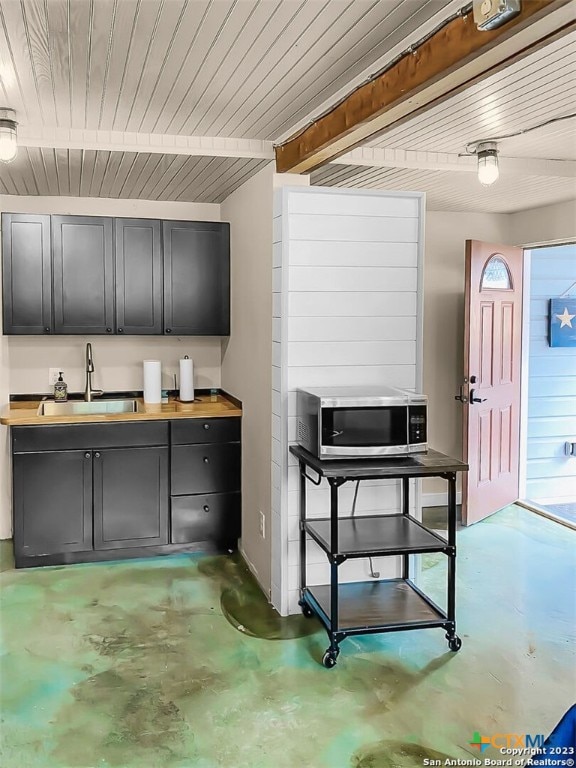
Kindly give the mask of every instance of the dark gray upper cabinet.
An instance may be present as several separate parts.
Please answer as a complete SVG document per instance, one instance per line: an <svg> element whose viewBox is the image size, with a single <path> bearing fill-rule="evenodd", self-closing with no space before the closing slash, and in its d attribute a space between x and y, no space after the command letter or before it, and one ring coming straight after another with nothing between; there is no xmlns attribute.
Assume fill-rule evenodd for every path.
<svg viewBox="0 0 576 768"><path fill-rule="evenodd" d="M4 334L113 334L230 335L230 228L228 223L173 221L78 216L2 214Z"/></svg>
<svg viewBox="0 0 576 768"><path fill-rule="evenodd" d="M230 276L229 223L216 222L162 221L164 256L164 333L175 335L228 335L230 331Z"/></svg>
<svg viewBox="0 0 576 768"><path fill-rule="evenodd" d="M2 214L3 290L3 334L35 334L50 333L52 329L51 257L50 248L50 215L15 214Z"/></svg>
<svg viewBox="0 0 576 768"><path fill-rule="evenodd" d="M97 334L114 332L114 265L112 219L100 217L52 216L54 327L56 334Z"/></svg>
<svg viewBox="0 0 576 768"><path fill-rule="evenodd" d="M120 334L162 334L162 257L160 227L160 221L141 219L114 219L115 235L116 316L116 332Z"/></svg>

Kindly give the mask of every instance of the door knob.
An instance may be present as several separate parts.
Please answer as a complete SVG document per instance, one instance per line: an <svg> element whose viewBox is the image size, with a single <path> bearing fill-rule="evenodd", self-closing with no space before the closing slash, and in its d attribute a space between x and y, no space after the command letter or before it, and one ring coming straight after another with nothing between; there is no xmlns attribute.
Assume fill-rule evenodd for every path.
<svg viewBox="0 0 576 768"><path fill-rule="evenodd" d="M84 454L86 459L92 458L91 457L91 453L89 452L87 452Z"/></svg>
<svg viewBox="0 0 576 768"><path fill-rule="evenodd" d="M95 452L94 456L96 457L94 458L100 458L101 455L100 452Z"/></svg>
<svg viewBox="0 0 576 768"><path fill-rule="evenodd" d="M470 402L473 403L481 403L486 401L486 398L483 398L475 397L475 391L473 388L470 393Z"/></svg>
<svg viewBox="0 0 576 768"><path fill-rule="evenodd" d="M203 508L204 512L208 513L210 510L210 509L209 505L204 505Z"/></svg>
<svg viewBox="0 0 576 768"><path fill-rule="evenodd" d="M209 459L208 457L204 457L203 460L203 462L207 464L208 462L209 464Z"/></svg>

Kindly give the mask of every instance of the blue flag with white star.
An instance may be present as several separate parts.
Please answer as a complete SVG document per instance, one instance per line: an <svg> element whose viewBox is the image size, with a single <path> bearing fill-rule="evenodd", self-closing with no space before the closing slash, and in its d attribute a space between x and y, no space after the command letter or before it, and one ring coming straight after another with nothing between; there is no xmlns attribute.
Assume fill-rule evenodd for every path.
<svg viewBox="0 0 576 768"><path fill-rule="evenodd" d="M549 335L551 347L576 347L576 299L562 298L550 299L550 318Z"/></svg>

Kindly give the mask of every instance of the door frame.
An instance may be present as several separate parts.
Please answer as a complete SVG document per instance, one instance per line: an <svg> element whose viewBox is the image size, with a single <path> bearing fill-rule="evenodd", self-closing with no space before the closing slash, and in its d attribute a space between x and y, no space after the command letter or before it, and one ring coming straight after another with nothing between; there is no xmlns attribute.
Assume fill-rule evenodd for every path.
<svg viewBox="0 0 576 768"><path fill-rule="evenodd" d="M530 336L530 297L531 265L532 251L544 248L550 248L576 244L575 239L569 238L567 239L557 240L520 245L524 252L523 267L523 283L524 287L522 307L522 334L521 357L521 384L520 423L519 478L518 501L521 505L533 510L535 509L526 494L527 482L528 417L529 364L530 360L529 348Z"/></svg>
<svg viewBox="0 0 576 768"><path fill-rule="evenodd" d="M518 500L522 501L526 496L527 468L528 426L528 401L529 367L530 319L530 292L531 270L531 248L523 248L523 287L521 349L520 402L520 416L519 453L518 457L519 467Z"/></svg>

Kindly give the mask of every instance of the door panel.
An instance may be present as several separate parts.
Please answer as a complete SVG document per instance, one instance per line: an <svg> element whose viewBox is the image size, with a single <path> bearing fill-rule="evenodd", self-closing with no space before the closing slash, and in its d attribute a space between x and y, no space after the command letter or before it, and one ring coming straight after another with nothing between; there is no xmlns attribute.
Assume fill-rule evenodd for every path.
<svg viewBox="0 0 576 768"><path fill-rule="evenodd" d="M55 331L62 334L114 333L114 288L112 219L96 217L64 216L52 216L53 265L54 283L54 309Z"/></svg>
<svg viewBox="0 0 576 768"><path fill-rule="evenodd" d="M187 222L167 221L162 223L164 251L164 330L166 334L199 335L229 335L229 302L230 280L229 245L229 227L228 223Z"/></svg>
<svg viewBox="0 0 576 768"><path fill-rule="evenodd" d="M231 492L240 490L240 460L241 452L239 443L221 444L176 445L171 448L171 491L173 495L181 495L220 492Z"/></svg>
<svg viewBox="0 0 576 768"><path fill-rule="evenodd" d="M519 478L520 400L523 257L522 249L467 240L466 259L465 321L465 382L469 390L464 407L464 460L470 464L470 470L463 478L463 520L467 524L480 520L517 499Z"/></svg>
<svg viewBox="0 0 576 768"><path fill-rule="evenodd" d="M50 215L13 214L2 214L3 310L3 334L37 334L50 333L52 329L52 281L50 235Z"/></svg>
<svg viewBox="0 0 576 768"><path fill-rule="evenodd" d="M15 454L13 458L14 493L14 545L16 556L54 554L92 550L92 455L90 451L58 451L56 452Z"/></svg>
<svg viewBox="0 0 576 768"><path fill-rule="evenodd" d="M147 448L108 449L94 452L94 549L111 549L164 544L168 543L168 448Z"/></svg>
<svg viewBox="0 0 576 768"><path fill-rule="evenodd" d="M171 498L171 541L178 544L209 541L213 542L224 543L235 546L240 533L240 493L216 493L207 495L175 496Z"/></svg>
<svg viewBox="0 0 576 768"><path fill-rule="evenodd" d="M162 334L162 258L160 232L160 221L140 219L115 219L115 245L116 303L116 328L118 334Z"/></svg>

